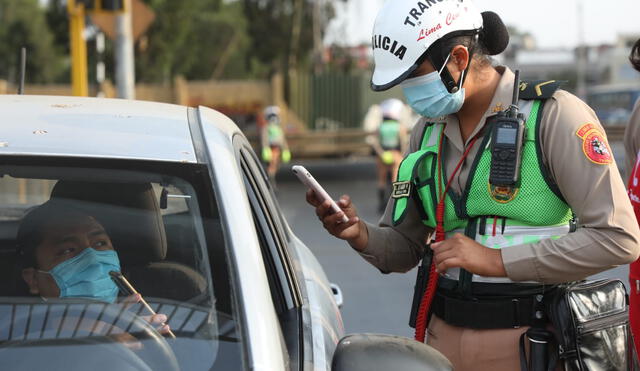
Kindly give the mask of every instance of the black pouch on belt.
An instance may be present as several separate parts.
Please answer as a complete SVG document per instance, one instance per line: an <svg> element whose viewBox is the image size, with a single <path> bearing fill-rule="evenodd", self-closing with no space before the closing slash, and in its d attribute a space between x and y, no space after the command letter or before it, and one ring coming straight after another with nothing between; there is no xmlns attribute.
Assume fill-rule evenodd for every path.
<svg viewBox="0 0 640 371"><path fill-rule="evenodd" d="M558 345L558 356L565 364L565 370L570 371L601 370L621 371L635 370L633 360L634 348L630 332L627 303L627 294L623 283L618 280L600 280L589 282L583 281L559 286L553 295L544 297L547 307L547 313L552 323Z"/></svg>
<svg viewBox="0 0 640 371"><path fill-rule="evenodd" d="M410 328L415 328L418 311L428 283L430 269L432 261L433 255L431 248L427 246L417 273L410 315L409 324Z"/></svg>

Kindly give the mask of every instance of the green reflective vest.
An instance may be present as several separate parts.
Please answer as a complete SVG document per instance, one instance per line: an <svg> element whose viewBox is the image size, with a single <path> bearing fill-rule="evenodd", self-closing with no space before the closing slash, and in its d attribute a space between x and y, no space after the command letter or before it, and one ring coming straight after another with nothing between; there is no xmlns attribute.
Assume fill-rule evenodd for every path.
<svg viewBox="0 0 640 371"><path fill-rule="evenodd" d="M400 149L400 125L398 121L392 120L387 120L382 122L379 129L379 138L381 147L386 150L391 149Z"/></svg>
<svg viewBox="0 0 640 371"><path fill-rule="evenodd" d="M280 125L276 123L268 123L267 128L267 136L269 145L275 145L279 146L283 145L284 137L284 133Z"/></svg>
<svg viewBox="0 0 640 371"><path fill-rule="evenodd" d="M539 133L541 99L520 102L523 113L528 114L522 157L520 185L505 198L488 184L491 165L491 134L486 134L480 143L480 149L475 158L463 193L459 195L452 190L445 195L445 206L444 229L448 234L460 232L491 248L501 248L519 244L536 242L548 238L558 238L569 232L569 226L573 216L572 211L549 176L542 161ZM394 185L393 197L394 201L393 224L398 225L405 218L408 202L421 202L423 223L432 228L436 228L436 204L449 176L443 167L442 179L437 178L437 160L439 147L444 130L444 123L425 123L420 150L408 155L401 164L397 181ZM492 123L490 119L485 130L490 133Z"/></svg>

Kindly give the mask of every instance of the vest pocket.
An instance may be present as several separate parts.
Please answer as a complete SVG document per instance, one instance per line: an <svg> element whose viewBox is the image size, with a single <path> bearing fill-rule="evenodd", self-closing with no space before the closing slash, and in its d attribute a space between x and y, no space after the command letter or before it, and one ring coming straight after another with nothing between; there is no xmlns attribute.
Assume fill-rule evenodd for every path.
<svg viewBox="0 0 640 371"><path fill-rule="evenodd" d="M414 183L416 187L417 193L422 202L422 207L426 216L425 224L431 227L435 227L436 223L436 216L435 214L438 201L437 174L437 153L431 152L422 157L416 165Z"/></svg>
<svg viewBox="0 0 640 371"><path fill-rule="evenodd" d="M416 185L417 191L419 196L422 201L423 207L427 218L425 221L426 224L430 226L435 227L436 222L436 218L435 211L437 206L436 179L433 177L420 182Z"/></svg>

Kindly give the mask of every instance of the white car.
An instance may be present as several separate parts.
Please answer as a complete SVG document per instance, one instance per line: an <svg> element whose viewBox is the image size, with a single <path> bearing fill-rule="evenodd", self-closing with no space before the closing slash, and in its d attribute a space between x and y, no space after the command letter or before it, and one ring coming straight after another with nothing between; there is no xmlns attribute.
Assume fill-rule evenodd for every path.
<svg viewBox="0 0 640 371"><path fill-rule="evenodd" d="M325 274L310 250L293 234L282 215L260 163L243 134L233 122L215 110L146 102L87 98L27 96L0 96L0 360L3 369L20 370L340 370L388 370L391 364L397 369L449 370L448 361L427 346L406 339L374 335L345 336L341 316ZM24 279L24 269L32 266L44 275L40 260L27 258L39 252L39 245L29 253L18 234L23 218L40 204L53 202L77 210L102 224L119 258L121 272L148 303L124 304L125 288L114 303L80 297L48 297L36 294ZM151 310L166 315L173 335L160 334L148 319ZM26 233L36 241L51 230Z"/></svg>

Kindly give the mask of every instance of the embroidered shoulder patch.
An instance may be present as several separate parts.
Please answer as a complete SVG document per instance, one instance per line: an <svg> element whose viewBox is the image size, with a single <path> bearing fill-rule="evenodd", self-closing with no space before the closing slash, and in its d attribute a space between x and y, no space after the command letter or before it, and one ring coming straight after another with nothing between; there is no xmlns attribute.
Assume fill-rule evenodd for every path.
<svg viewBox="0 0 640 371"><path fill-rule="evenodd" d="M596 164L604 165L611 164L613 160L612 152L605 136L597 125L589 123L582 126L575 134L583 140L583 144L582 148L585 155L590 161Z"/></svg>
<svg viewBox="0 0 640 371"><path fill-rule="evenodd" d="M409 197L411 194L411 182L407 181L405 182L397 182L393 183L393 185L392 198L396 199Z"/></svg>

